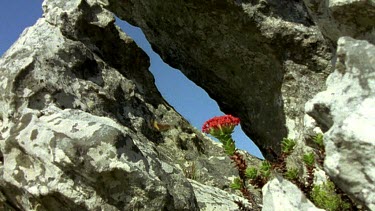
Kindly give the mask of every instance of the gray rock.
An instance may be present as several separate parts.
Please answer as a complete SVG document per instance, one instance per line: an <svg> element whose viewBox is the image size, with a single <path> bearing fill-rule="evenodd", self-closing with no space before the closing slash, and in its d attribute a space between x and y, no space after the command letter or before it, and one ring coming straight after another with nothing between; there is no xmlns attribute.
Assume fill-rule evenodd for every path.
<svg viewBox="0 0 375 211"><path fill-rule="evenodd" d="M364 1L358 0L328 0L324 1L308 0L304 0L308 9L309 9L310 14L321 30L323 34L329 38L335 43L336 43L340 36L348 36L359 39L365 39L374 44L375 44L375 1L373 0Z"/></svg>
<svg viewBox="0 0 375 211"><path fill-rule="evenodd" d="M141 142L141 138L137 137L127 128L106 117L98 117L79 110L63 109L49 107L39 113L25 111L18 122L11 129L12 133L6 136L4 147L4 166L1 170L2 179L5 184L4 191L10 199L18 201L14 202L24 209L29 210L38 207L45 210L81 209L88 210L104 209L109 210L124 210L141 209L145 210L176 209L196 209L194 194L192 194L190 185L178 171L172 168L168 169L166 163L160 162L155 151L151 151L146 142ZM171 189L164 180L156 178L169 178L179 190L179 197L170 196ZM20 195L10 195L6 188L12 185L28 193ZM188 204L183 200L191 200Z"/></svg>
<svg viewBox="0 0 375 211"><path fill-rule="evenodd" d="M200 206L205 206L203 201L198 204L192 185L187 179L180 161L188 158L202 169L200 183L228 190L223 184L229 184L229 179L238 176L234 168L228 168L232 163L226 158L221 147L195 129L169 105L163 99L154 84L154 78L148 70L149 59L133 40L113 24L115 20L111 12L103 8L95 1L74 0L65 2L54 0L46 0L43 5L44 15L35 25L25 30L17 41L0 59L0 176L0 207L15 210L198 210ZM162 121L175 126L165 131L160 131L150 123L154 121ZM211 207L216 197L223 198L212 194ZM260 161L249 157L249 163Z"/></svg>
<svg viewBox="0 0 375 211"><path fill-rule="evenodd" d="M270 181L262 188L263 198L263 207L262 211L302 211L300 210L307 211L322 211L323 209L316 208L314 204L307 199L304 194L300 191L298 187L292 183L280 177L281 178L275 178Z"/></svg>
<svg viewBox="0 0 375 211"><path fill-rule="evenodd" d="M215 188L211 186L204 185L193 180L189 180L193 186L194 192L197 198L198 203L201 211L233 211L238 210L237 204L233 202L236 201L240 201L244 204L249 207L251 207L251 206L247 201L245 198L226 192L218 188Z"/></svg>
<svg viewBox="0 0 375 211"><path fill-rule="evenodd" d="M160 95L150 95L152 83L140 83L140 75L145 80L154 81L148 70L148 59L135 43L113 25L114 19L110 13L97 6L96 15L88 17L85 13L93 11L84 1L71 1L63 7L53 7L52 2L45 6L45 18L39 19L36 25L24 31L21 37L3 57L0 62L2 83L1 106L3 125L1 146L4 163L2 170L2 191L15 207L28 210L38 207L43 210L69 210L85 209L122 210L137 209L150 210L173 209L194 210L199 209L191 186L180 170L161 161L149 140L140 131L146 123L143 118L153 114L150 110L156 98L162 103ZM102 44L115 42L124 43L116 49L100 45L99 40ZM120 57L109 56L109 50ZM99 33L106 34L108 41L103 38ZM85 34L85 29L93 30ZM17 190L20 194L11 194Z"/></svg>
<svg viewBox="0 0 375 211"><path fill-rule="evenodd" d="M197 1L189 2L168 0L162 1L142 1L138 0L120 1L110 0L104 5L120 18L140 27L156 52L160 54L163 60L171 66L181 70L187 77L206 90L211 97L217 101L222 111L240 117L242 129L258 146L266 158L272 159L275 157L267 149L272 148L279 154L281 140L285 137L295 138L301 140L304 132L303 119L305 102L324 88L324 82L330 71L331 48L319 31L316 26L312 25L302 1L222 1L218 2L206 1Z"/></svg>
<svg viewBox="0 0 375 211"><path fill-rule="evenodd" d="M371 210L375 210L375 160L374 156L375 146L375 135L374 137L375 126L375 46L365 41L355 40L348 37L339 38L338 45L336 67L335 72L330 75L327 81L327 90L318 94L313 100L306 104L306 112L313 117L318 125L325 130L324 139L326 152L325 169L330 176L339 187L354 198L365 204Z"/></svg>
<svg viewBox="0 0 375 211"><path fill-rule="evenodd" d="M374 47L366 42L343 38L339 41L336 70L327 81L328 89L306 105L306 109L311 118L305 121L305 103L327 86L323 83L331 70L331 46L312 22L302 1L225 1L215 2L154 1L74 0L70 1L46 0L43 5L44 15L34 26L25 30L19 39L0 59L0 205L12 210L190 210L238 209L232 201L239 198L231 194L228 185L237 174L230 160L224 153L220 144L215 144L191 125L164 101L154 84L154 78L148 70L149 60L144 52L114 24L113 12L119 17L141 27L154 48L168 64L179 69L188 77L207 91L219 104L223 111L240 117L244 131L253 139L268 159L276 158L269 148L278 153L282 138L287 137L302 140L306 133L305 123L316 124L325 132L327 158L324 167L339 186L370 209L374 209L374 185L373 162L374 140L371 132L374 128ZM293 184L283 180L274 179L264 187L264 211L284 207L290 210L316 209ZM372 6L361 11L359 15L364 21L352 30L362 36L371 35ZM342 14L348 6L360 4L332 2L328 17ZM245 154L249 165L257 165L260 161ZM167 125L165 130L154 126L156 121ZM342 28L352 26L344 18ZM340 33L327 36L331 39L345 30L338 28Z"/></svg>

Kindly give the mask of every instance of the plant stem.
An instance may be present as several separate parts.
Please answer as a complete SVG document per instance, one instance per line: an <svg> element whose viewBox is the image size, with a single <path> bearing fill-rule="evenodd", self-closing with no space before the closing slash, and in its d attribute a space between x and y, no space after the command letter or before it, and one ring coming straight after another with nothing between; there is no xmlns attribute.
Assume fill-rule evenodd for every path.
<svg viewBox="0 0 375 211"><path fill-rule="evenodd" d="M231 157L230 155L230 157L235 164L236 167L239 173L239 176L241 181L241 185L240 190L243 195L253 207L253 210L260 210L260 207L258 206L257 205L253 195L250 192L246 187L246 178L245 174L247 166L246 162L242 155L237 151L235 151Z"/></svg>

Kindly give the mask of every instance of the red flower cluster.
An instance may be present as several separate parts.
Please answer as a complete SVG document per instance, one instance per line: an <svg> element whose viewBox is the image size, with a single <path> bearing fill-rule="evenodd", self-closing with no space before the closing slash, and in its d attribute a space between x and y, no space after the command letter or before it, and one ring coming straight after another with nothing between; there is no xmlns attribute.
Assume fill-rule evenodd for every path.
<svg viewBox="0 0 375 211"><path fill-rule="evenodd" d="M232 128L233 131L234 126L238 125L240 123L240 119L232 116L233 115L226 115L222 116L216 117L210 119L203 124L202 129L203 132L209 134L212 128L213 129Z"/></svg>

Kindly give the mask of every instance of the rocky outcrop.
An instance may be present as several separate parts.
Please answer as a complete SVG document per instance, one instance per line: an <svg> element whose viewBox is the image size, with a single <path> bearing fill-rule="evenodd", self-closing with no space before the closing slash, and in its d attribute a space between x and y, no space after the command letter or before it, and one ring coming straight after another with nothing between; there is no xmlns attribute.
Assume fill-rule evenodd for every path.
<svg viewBox="0 0 375 211"><path fill-rule="evenodd" d="M325 41L320 32L312 23L302 1L243 1L193 1L189 2L168 0L162 1L144 1L134 0L124 1L108 0L104 5L116 14L120 18L140 27L156 52L160 54L164 61L170 65L182 71L187 77L206 90L212 98L216 100L223 111L232 114L241 118L241 125L246 134L254 141L261 150L266 158L273 159L274 155L268 151L270 147L278 154L281 139L285 137L295 138L300 141L303 136L303 129L304 103L324 88L324 81L330 70L330 64L331 54L330 45Z"/></svg>
<svg viewBox="0 0 375 211"><path fill-rule="evenodd" d="M346 9L352 6L332 0L328 6L305 0L307 8L302 0L208 1L73 0L69 1L45 0L43 5L44 15L33 27L26 29L19 39L0 59L0 205L12 210L233 210L237 208L233 200L246 201L229 192L228 184L238 175L219 144L213 142L194 128L170 106L164 101L154 84L154 78L148 70L149 60L144 52L114 24L115 20L111 12L115 13L118 17L142 28L153 47L168 64L179 69L189 78L208 92L219 104L223 111L240 117L243 129L261 149L265 157L272 161L280 151L280 142L285 136L302 142L310 128L318 127L325 132L326 154L325 169L340 188L370 209L375 209L373 162L374 140L371 133L374 129L374 46L365 41L357 41L350 38L339 39L335 72L327 80L327 90L311 98L326 88L325 79L331 73L332 45L339 36L347 34L372 41L373 29L372 7L364 7L365 1L350 3L357 8L364 8L358 15L360 23L340 18ZM277 177L263 188L263 210L276 209L282 205L291 209L316 209L292 183ZM247 156L249 166L257 165L260 161ZM259 193L254 192L257 204L261 205ZM298 150L303 153L305 147L301 142ZM319 30L331 40L326 40Z"/></svg>
<svg viewBox="0 0 375 211"><path fill-rule="evenodd" d="M189 180L193 186L195 195L196 195L199 206L202 211L237 211L238 207L235 201L239 201L246 205L247 206L251 206L246 200L233 194L230 194L218 188L213 188L209 186L205 185L204 185L193 180Z"/></svg>
<svg viewBox="0 0 375 211"><path fill-rule="evenodd" d="M318 126L323 129L325 133L324 138L326 153L326 158L324 163L326 171L342 190L349 194L354 198L362 202L365 206L371 210L375 210L375 162L373 154L375 150L375 135L374 137L375 126L375 46L365 41L360 41L347 37L343 37L338 40L337 58L335 72L330 75L327 81L327 90L318 94L306 105L306 109L309 115L315 119Z"/></svg>
<svg viewBox="0 0 375 211"><path fill-rule="evenodd" d="M298 211L302 210L311 211L323 211L323 209L317 209L313 203L307 199L303 192L294 184L286 180L281 177L278 178L275 178L269 182L262 188L263 198L263 207L262 211L273 211L277 210L281 211L285 210L286 211Z"/></svg>
<svg viewBox="0 0 375 211"><path fill-rule="evenodd" d="M228 168L231 164L221 147L196 130L164 101L154 84L154 78L148 70L149 60L145 53L125 34L114 24L115 20L112 14L95 1L74 0L67 2L48 0L43 3L44 15L34 26L25 30L19 39L0 59L0 118L1 122L0 143L1 154L0 177L0 207L10 210L190 210L198 210L208 206L212 207L223 198L231 199L228 194L214 188L228 189L227 184L237 175L234 168ZM209 198L210 186L213 190L210 200L197 200L195 192L200 193L198 185L192 186L187 177L199 180L206 189L205 196ZM170 125L165 131L154 127L154 121ZM192 162L200 171L192 171ZM255 158L248 162L258 163Z"/></svg>
<svg viewBox="0 0 375 211"><path fill-rule="evenodd" d="M367 40L375 45L375 2L372 0L367 1L355 0L328 0L324 1L308 0L304 0L308 9L310 14L321 30L323 34L333 41L334 45L338 41L339 37L345 36L349 36L354 38Z"/></svg>

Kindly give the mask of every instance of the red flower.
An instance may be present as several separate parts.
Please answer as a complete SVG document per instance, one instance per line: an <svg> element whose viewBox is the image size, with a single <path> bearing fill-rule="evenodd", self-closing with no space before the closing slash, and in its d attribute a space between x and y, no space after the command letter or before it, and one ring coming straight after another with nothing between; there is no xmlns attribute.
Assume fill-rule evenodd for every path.
<svg viewBox="0 0 375 211"><path fill-rule="evenodd" d="M223 116L215 117L205 122L202 127L202 131L205 133L213 135L213 133L217 134L219 132L229 134L233 132L234 127L240 123L240 119L232 116L233 115L225 115Z"/></svg>

